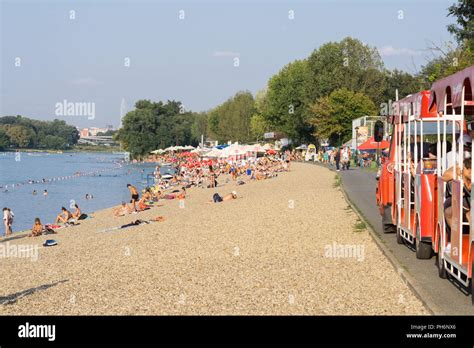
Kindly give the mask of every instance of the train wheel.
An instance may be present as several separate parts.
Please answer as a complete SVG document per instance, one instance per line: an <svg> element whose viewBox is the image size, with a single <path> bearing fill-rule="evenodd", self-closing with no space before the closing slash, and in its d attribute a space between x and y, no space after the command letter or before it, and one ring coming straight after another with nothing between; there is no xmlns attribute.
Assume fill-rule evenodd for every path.
<svg viewBox="0 0 474 348"><path fill-rule="evenodd" d="M416 255L417 259L430 259L432 255L432 250L431 243L421 242L423 241L418 241L418 239L415 240L416 248Z"/></svg>
<svg viewBox="0 0 474 348"><path fill-rule="evenodd" d="M438 270L438 274L440 278L445 279L447 279L447 272L445 268L443 260L440 255L440 249L436 255L436 262Z"/></svg>
<svg viewBox="0 0 474 348"><path fill-rule="evenodd" d="M415 241L416 255L417 259L427 259L431 258L432 254L432 248L431 243L427 243L420 240L421 238L420 228L419 224L417 224L416 231L416 237Z"/></svg>
<svg viewBox="0 0 474 348"><path fill-rule="evenodd" d="M396 239L398 244L404 244L404 240L400 233L400 229L398 227L396 230Z"/></svg>
<svg viewBox="0 0 474 348"><path fill-rule="evenodd" d="M386 206L383 208L382 223L382 229L383 233L392 233L396 231L396 229L394 225L392 224L391 213L391 208L390 206Z"/></svg>

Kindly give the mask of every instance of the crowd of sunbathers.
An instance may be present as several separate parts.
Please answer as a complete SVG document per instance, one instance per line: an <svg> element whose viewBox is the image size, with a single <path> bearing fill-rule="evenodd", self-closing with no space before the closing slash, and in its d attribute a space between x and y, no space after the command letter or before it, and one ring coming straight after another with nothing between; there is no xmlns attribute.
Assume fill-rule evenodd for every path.
<svg viewBox="0 0 474 348"><path fill-rule="evenodd" d="M40 236L44 234L53 234L57 233L55 229L63 227L77 225L79 220L83 220L89 217L88 215L83 213L77 204L74 204L72 212L65 207L61 207L61 212L57 216L53 224L43 224L40 219L41 218L36 217L31 232L28 236L31 237L36 237Z"/></svg>
<svg viewBox="0 0 474 348"><path fill-rule="evenodd" d="M200 161L197 157L189 158L171 157L167 155L166 161L172 160L171 167L173 171L172 175L168 174L162 175L158 165L154 173L155 179L155 186L145 188L142 192L141 197L138 189L131 184L126 184L130 194L130 205L123 201L119 207L113 208L113 215L117 217L140 212L148 209L156 203L162 200L169 200L173 199L184 200L187 196L187 189L192 187L215 188L219 186L219 181L233 182L237 185L242 185L251 180L263 180L276 177L278 173L290 170L290 160L284 160L278 156L256 158L233 161ZM36 237L45 234L52 234L56 233L55 229L65 226L77 225L79 220L87 219L88 215L83 213L77 204L73 204L71 212L67 207L62 207L53 224L43 224L40 218L36 218L29 237ZM237 198L237 191L222 196L215 192L212 198L208 203L215 203L226 202Z"/></svg>
<svg viewBox="0 0 474 348"><path fill-rule="evenodd" d="M139 212L150 208L153 204L162 200L184 200L187 196L187 189L192 187L211 188L216 188L223 182L234 182L238 185L242 185L251 180L263 180L275 177L281 172L290 170L290 160L284 160L278 156L254 158L235 161L225 161L199 160L198 156L181 157L174 155L167 155L157 159L159 163L167 163L169 171L165 174L161 173L160 166L157 166L153 174L155 179L155 185L142 190L141 198L137 188L131 184L127 184L130 194L130 204L123 202L113 210L113 214L117 217ZM237 198L237 192L233 191L223 197L215 192L210 202L218 203Z"/></svg>

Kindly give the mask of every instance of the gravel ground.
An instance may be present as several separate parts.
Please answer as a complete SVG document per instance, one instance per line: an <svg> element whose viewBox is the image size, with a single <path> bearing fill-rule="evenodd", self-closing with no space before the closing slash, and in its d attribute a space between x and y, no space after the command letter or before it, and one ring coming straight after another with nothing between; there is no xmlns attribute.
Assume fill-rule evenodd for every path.
<svg viewBox="0 0 474 348"><path fill-rule="evenodd" d="M334 187L335 175L325 168L294 163L290 173L282 173L276 178L235 187L231 182L216 190L225 195L235 188L240 198L234 201L218 204L205 204L212 196L214 189L192 189L182 208L177 201L168 201L146 212L119 218L112 218L111 208L95 213L94 218L83 221L80 226L60 230L58 235L35 238L20 238L0 243L11 250L18 245L39 245L38 257L0 257L0 314L36 315L175 314L223 315L228 314L280 315L291 314L315 315L428 314L427 310L406 286L364 229L355 228L357 217L350 209L338 188ZM159 215L166 216L166 221L102 233L98 230L128 223L137 218L144 219ZM52 238L58 241L58 246L46 248L41 246L43 240Z"/></svg>

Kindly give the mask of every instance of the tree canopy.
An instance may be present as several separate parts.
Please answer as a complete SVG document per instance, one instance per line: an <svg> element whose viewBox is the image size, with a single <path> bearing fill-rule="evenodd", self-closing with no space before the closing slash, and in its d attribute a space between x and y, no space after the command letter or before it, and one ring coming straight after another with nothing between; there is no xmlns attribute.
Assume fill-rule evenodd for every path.
<svg viewBox="0 0 474 348"><path fill-rule="evenodd" d="M216 137L218 141L232 141L247 142L252 140L250 120L255 111L254 104L254 99L251 93L247 91L242 91L237 93L226 101L209 112L208 119L208 127L211 136Z"/></svg>
<svg viewBox="0 0 474 348"><path fill-rule="evenodd" d="M165 148L174 145L182 145L197 144L196 134L192 135L192 126L197 115L183 109L182 103L178 101L156 102L152 102L148 100L138 100L135 105L136 109L127 113L122 120L123 126L114 137L121 142L126 150L130 152L133 157L141 157L158 148Z"/></svg>
<svg viewBox="0 0 474 348"><path fill-rule="evenodd" d="M314 51L308 58L308 76L305 87L308 103L312 103L320 97L328 95L336 89L345 88L357 92L361 92L365 94L377 104L383 101L382 96L385 86L384 65L376 48L371 47L354 38L348 37L339 42L331 42L324 44Z"/></svg>
<svg viewBox="0 0 474 348"><path fill-rule="evenodd" d="M4 150L10 148L54 149L66 149L76 144L79 138L79 134L76 127L67 124L62 120L44 121L31 119L20 116L5 116L0 118L0 149Z"/></svg>
<svg viewBox="0 0 474 348"><path fill-rule="evenodd" d="M315 135L321 139L327 139L333 144L340 145L351 138L352 120L365 115L372 115L376 114L377 110L376 106L370 98L362 93L351 91L345 88L333 91L330 95L319 98L316 103L310 105L310 112L312 115L311 121L315 126L316 130Z"/></svg>

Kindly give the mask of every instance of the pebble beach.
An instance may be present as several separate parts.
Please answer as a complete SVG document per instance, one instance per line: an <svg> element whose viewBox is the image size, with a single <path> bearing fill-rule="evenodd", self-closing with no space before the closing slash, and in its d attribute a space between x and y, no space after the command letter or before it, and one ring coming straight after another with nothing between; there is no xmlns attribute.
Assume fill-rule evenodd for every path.
<svg viewBox="0 0 474 348"><path fill-rule="evenodd" d="M326 168L299 163L292 163L290 172L279 173L278 177L238 186L233 182L220 179L217 189L192 188L184 201L167 200L146 211L122 217L113 217L112 208L99 211L79 225L58 230L59 234L30 238L21 233L0 242L4 246L27 245L38 248L37 258L0 257L0 314L5 315L425 315L429 313L402 280L379 249L366 229L358 227L358 216L351 210L335 181L335 174ZM140 219L149 219L163 215L165 221L116 230L102 231ZM237 190L238 199L218 204L207 204L214 192L224 195ZM46 239L55 239L59 244L51 247L41 246Z"/></svg>

